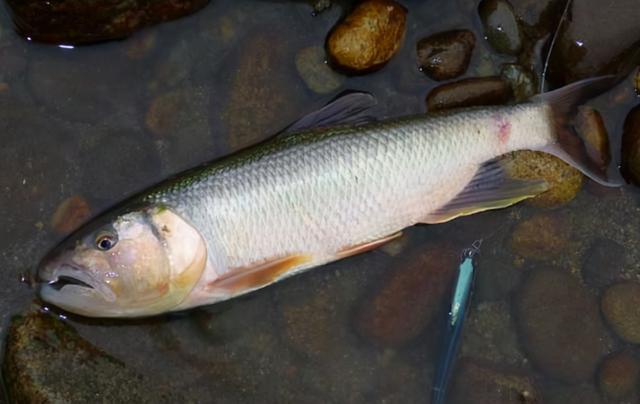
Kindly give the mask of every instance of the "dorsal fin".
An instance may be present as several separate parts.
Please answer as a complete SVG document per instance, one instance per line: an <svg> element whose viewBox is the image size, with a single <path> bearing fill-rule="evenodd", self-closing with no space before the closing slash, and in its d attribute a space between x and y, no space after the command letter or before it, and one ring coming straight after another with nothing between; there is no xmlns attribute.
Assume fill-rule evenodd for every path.
<svg viewBox="0 0 640 404"><path fill-rule="evenodd" d="M288 134L309 129L341 125L357 125L377 120L373 114L373 109L377 104L377 100L373 95L363 92L352 92L338 97L320 109L308 114L292 124L281 133Z"/></svg>

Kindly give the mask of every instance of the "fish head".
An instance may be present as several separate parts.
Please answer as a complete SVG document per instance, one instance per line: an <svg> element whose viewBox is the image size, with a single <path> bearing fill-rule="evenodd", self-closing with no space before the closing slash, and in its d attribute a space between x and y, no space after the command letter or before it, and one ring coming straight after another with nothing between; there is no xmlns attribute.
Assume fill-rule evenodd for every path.
<svg viewBox="0 0 640 404"><path fill-rule="evenodd" d="M80 229L44 258L38 267L39 295L43 300L70 312L91 317L135 317L148 316L170 311L188 296L204 271L207 259L207 249L204 240L195 228L172 210L162 207L147 207L100 218Z"/></svg>

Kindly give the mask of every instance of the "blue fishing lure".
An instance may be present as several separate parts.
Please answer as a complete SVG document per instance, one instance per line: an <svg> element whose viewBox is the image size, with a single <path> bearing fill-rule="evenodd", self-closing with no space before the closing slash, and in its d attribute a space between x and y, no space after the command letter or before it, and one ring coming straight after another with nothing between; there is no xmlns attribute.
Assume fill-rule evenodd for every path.
<svg viewBox="0 0 640 404"><path fill-rule="evenodd" d="M470 305L472 289L475 277L476 256L478 255L482 240L478 240L473 243L471 247L463 250L456 281L454 287L445 330L443 348L439 359L433 386L432 404L444 404L446 399L446 395L460 341L461 332L468 309Z"/></svg>

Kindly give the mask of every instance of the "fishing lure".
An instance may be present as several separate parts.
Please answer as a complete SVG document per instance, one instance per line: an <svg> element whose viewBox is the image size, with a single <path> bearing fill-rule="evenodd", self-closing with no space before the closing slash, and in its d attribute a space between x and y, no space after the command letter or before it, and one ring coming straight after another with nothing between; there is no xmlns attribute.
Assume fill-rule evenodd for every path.
<svg viewBox="0 0 640 404"><path fill-rule="evenodd" d="M460 342L461 333L465 318L471 301L471 297L475 276L476 258L479 252L483 240L476 240L471 247L464 249L461 255L461 262L458 268L457 279L455 283L444 335L444 344L439 359L433 386L432 404L441 404L445 403L447 391Z"/></svg>

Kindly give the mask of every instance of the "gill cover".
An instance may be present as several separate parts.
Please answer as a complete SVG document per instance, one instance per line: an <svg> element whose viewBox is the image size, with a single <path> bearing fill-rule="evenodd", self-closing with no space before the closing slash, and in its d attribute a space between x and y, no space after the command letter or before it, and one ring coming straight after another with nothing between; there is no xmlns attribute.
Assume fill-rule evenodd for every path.
<svg viewBox="0 0 640 404"><path fill-rule="evenodd" d="M44 282L40 288L40 295L44 300L71 312L92 317L137 317L159 314L172 310L187 297L203 273L207 260L207 246L198 231L177 214L167 208L153 207L138 211L132 211L121 215L94 230L85 233L81 230L70 246L57 249L40 267L39 276ZM107 236L113 243L103 243Z"/></svg>

